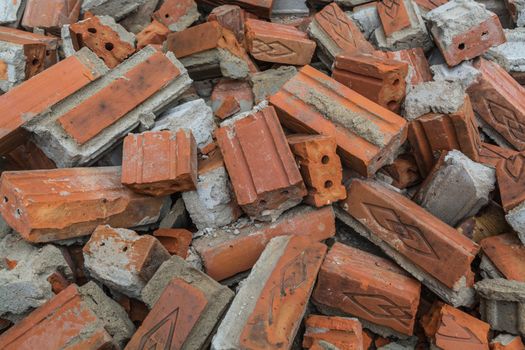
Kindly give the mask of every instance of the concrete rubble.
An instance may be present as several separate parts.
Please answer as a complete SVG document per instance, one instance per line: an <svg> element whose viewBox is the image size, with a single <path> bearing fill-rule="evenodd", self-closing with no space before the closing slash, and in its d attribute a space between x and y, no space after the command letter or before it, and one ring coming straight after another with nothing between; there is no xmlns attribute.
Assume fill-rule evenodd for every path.
<svg viewBox="0 0 525 350"><path fill-rule="evenodd" d="M525 5L521 0L0 0L0 350L94 350L111 349L256 350L392 350L439 349L522 350L525 333Z"/></svg>

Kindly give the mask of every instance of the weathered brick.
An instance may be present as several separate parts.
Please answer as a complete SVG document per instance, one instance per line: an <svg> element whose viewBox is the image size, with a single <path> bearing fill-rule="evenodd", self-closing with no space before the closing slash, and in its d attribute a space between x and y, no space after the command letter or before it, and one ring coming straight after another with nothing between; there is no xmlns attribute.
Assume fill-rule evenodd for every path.
<svg viewBox="0 0 525 350"><path fill-rule="evenodd" d="M501 201L503 208L507 212L517 206L525 200L525 152L521 152L499 162L496 167L496 172Z"/></svg>
<svg viewBox="0 0 525 350"><path fill-rule="evenodd" d="M153 15L153 19L163 24L173 32L178 32L185 29L198 19L200 15L197 9L197 5L194 0L165 0L158 10Z"/></svg>
<svg viewBox="0 0 525 350"><path fill-rule="evenodd" d="M351 183L346 201L341 202L342 210L338 211L338 217L381 248L388 255L443 299L454 305L471 305L473 301L472 287L474 280L474 275L470 266L479 248L476 244L417 205L406 197L375 182L355 179ZM456 267L453 269L442 269L444 265Z"/></svg>
<svg viewBox="0 0 525 350"><path fill-rule="evenodd" d="M79 18L80 10L82 1L78 0L53 0L49 1L27 0L22 22L22 26L28 28L42 28L50 30L57 29L66 24L71 24L77 22Z"/></svg>
<svg viewBox="0 0 525 350"><path fill-rule="evenodd" d="M207 21L217 21L220 25L234 33L236 38L239 43L244 43L244 28L245 16L244 11L239 6L235 5L221 5L213 9L208 16Z"/></svg>
<svg viewBox="0 0 525 350"><path fill-rule="evenodd" d="M432 10L448 2L450 0L415 0L415 3L419 6L422 11L423 12L427 12Z"/></svg>
<svg viewBox="0 0 525 350"><path fill-rule="evenodd" d="M261 17L266 18L270 18L273 4L274 0L233 0L235 1L227 0L197 0L197 4L202 4L212 8L222 5L226 4L237 5L255 15Z"/></svg>
<svg viewBox="0 0 525 350"><path fill-rule="evenodd" d="M490 350L520 350L525 349L525 346L522 341L520 337L508 334L501 334L491 340L490 345Z"/></svg>
<svg viewBox="0 0 525 350"><path fill-rule="evenodd" d="M327 249L324 244L311 241L308 237L286 236L273 238L269 243L253 268L249 276L241 286L229 309L220 325L212 342L212 349L233 349L237 348L252 349L290 349L305 312L316 277Z"/></svg>
<svg viewBox="0 0 525 350"><path fill-rule="evenodd" d="M467 91L470 96L474 111L479 115L482 128L501 146L509 144L520 150L525 150L525 88L520 85L501 67L495 63L481 58L474 62L474 66L482 75L469 87Z"/></svg>
<svg viewBox="0 0 525 350"><path fill-rule="evenodd" d="M246 43L249 53L256 59L261 61L285 64L298 65L305 65L310 63L316 47L316 43L308 38L307 34L291 26L282 24L272 23L253 19L249 19L245 21L246 39Z"/></svg>
<svg viewBox="0 0 525 350"><path fill-rule="evenodd" d="M137 49L140 50L148 45L159 45L163 44L166 40L170 30L160 22L153 20L149 25L136 35L137 43Z"/></svg>
<svg viewBox="0 0 525 350"><path fill-rule="evenodd" d="M224 119L238 112L246 112L252 110L254 101L251 87L249 83L245 81L234 80L230 79L220 79L213 89L211 97L211 107L217 117L221 119ZM235 106L238 106L238 110L233 113L223 113L228 109L225 107L232 99L236 102Z"/></svg>
<svg viewBox="0 0 525 350"><path fill-rule="evenodd" d="M6 222L27 240L33 242L45 242L89 235L99 224L107 224L117 227L131 227L153 223L158 220L165 198L159 197L151 197L134 193L122 185L120 180L121 176L119 167L107 167L103 168L80 168L10 172L3 172L0 182L0 192L3 199L0 205L0 211Z"/></svg>
<svg viewBox="0 0 525 350"><path fill-rule="evenodd" d="M442 349L454 349L458 348L488 350L488 334L490 326L486 323L464 312L449 305L439 302L435 302L431 309L422 319L422 323L425 333L431 339L431 346Z"/></svg>
<svg viewBox="0 0 525 350"><path fill-rule="evenodd" d="M205 272L214 279L220 281L252 268L267 244L274 237L291 234L308 236L312 241L321 241L333 236L335 232L335 217L331 206L324 207L317 210L307 206L301 206L284 213L275 223L267 223L255 225L246 225L240 228L232 227L225 227L213 230L211 234L194 240L192 245L202 259Z"/></svg>
<svg viewBox="0 0 525 350"><path fill-rule="evenodd" d="M381 22L384 32L386 36L390 36L394 33L410 27L411 23L407 9L404 1L399 1L396 0L392 1L379 1L377 5L377 9Z"/></svg>
<svg viewBox="0 0 525 350"><path fill-rule="evenodd" d="M150 131L140 134L130 134L123 141L122 181L123 184L136 192L156 196L163 196L179 192L195 190L197 181L197 148L195 140L191 132L180 129L176 133L171 131Z"/></svg>
<svg viewBox="0 0 525 350"><path fill-rule="evenodd" d="M264 220L270 220L277 217L284 211L300 203L306 192L304 184L273 107L268 107L260 111L220 128L216 132L217 142L221 150L233 187L238 203L245 212L252 217ZM262 149L265 153L265 157L259 157Z"/></svg>
<svg viewBox="0 0 525 350"><path fill-rule="evenodd" d="M293 135L288 137L288 142L297 160L301 174L308 190L308 194L304 202L319 207L330 204L339 200L346 198L346 190L342 183L342 168L340 159L336 152L337 147L335 138L321 135Z"/></svg>
<svg viewBox="0 0 525 350"><path fill-rule="evenodd" d="M313 300L323 313L334 314L348 314L359 318L363 323L365 327L385 336L399 334L412 335L419 301L420 283L416 280L406 275L404 271L390 261L342 244L337 242L328 253L320 270L318 282L313 295Z"/></svg>
<svg viewBox="0 0 525 350"><path fill-rule="evenodd" d="M421 47L408 49L395 51L380 52L390 59L404 62L408 64L409 68L407 78L407 83L414 85L432 80L432 74L430 70L429 64L427 60L423 49Z"/></svg>
<svg viewBox="0 0 525 350"><path fill-rule="evenodd" d="M170 258L170 254L156 238L150 235L138 235L135 231L118 228L113 228L108 225L102 225L97 227L83 249L85 267L93 278L113 289L130 297L139 298L143 288L161 264Z"/></svg>
<svg viewBox="0 0 525 350"><path fill-rule="evenodd" d="M485 238L480 243L483 253L504 277L510 280L515 280L525 282L525 247L517 237L516 234L508 233Z"/></svg>
<svg viewBox="0 0 525 350"><path fill-rule="evenodd" d="M479 162L488 166L496 167L498 163L502 160L508 159L518 153L514 150L497 146L489 143L481 142L481 148L479 151Z"/></svg>
<svg viewBox="0 0 525 350"><path fill-rule="evenodd" d="M392 185L400 189L403 189L414 185L421 181L421 179L416 161L414 157L410 153L400 154L400 156L394 160L392 164L386 166L381 170L393 179Z"/></svg>
<svg viewBox="0 0 525 350"><path fill-rule="evenodd" d="M497 15L487 10L484 5L471 0L451 1L427 13L425 17L430 30L437 46L443 55L446 61L449 66L454 66L465 60L471 59L481 55L492 46L501 44L506 41L499 19Z"/></svg>
<svg viewBox="0 0 525 350"><path fill-rule="evenodd" d="M332 76L337 81L384 107L394 112L398 112L405 95L406 88L406 84L405 80L408 73L408 64L400 61L378 57L371 54L349 54L343 53L336 56Z"/></svg>
<svg viewBox="0 0 525 350"><path fill-rule="evenodd" d="M156 237L171 255L177 255L185 259L188 254L188 250L193 238L193 234L189 231L185 229L160 228L153 232L153 236Z"/></svg>
<svg viewBox="0 0 525 350"><path fill-rule="evenodd" d="M320 134L335 137L338 148L338 153L344 164L357 171L364 176L371 176L380 168L391 161L406 138L406 122L403 118L367 99L359 94L309 66L305 66L276 93L269 98L269 102L276 108L281 122L287 128L295 132L301 133Z"/></svg>
<svg viewBox="0 0 525 350"><path fill-rule="evenodd" d="M310 315L305 321L306 330L303 339L303 348L312 349L322 341L328 343L338 349L355 350L363 350L363 337L361 323L356 319L341 317L332 317L316 315Z"/></svg>

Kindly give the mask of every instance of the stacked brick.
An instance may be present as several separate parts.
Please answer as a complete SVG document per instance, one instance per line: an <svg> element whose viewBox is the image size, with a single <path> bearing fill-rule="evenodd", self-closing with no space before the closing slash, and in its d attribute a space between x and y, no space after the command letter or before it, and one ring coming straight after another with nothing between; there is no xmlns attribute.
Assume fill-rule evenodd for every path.
<svg viewBox="0 0 525 350"><path fill-rule="evenodd" d="M0 349L126 349L245 350L506 349L525 350L525 128L525 30L525 6L520 1L430 0L0 0Z"/></svg>

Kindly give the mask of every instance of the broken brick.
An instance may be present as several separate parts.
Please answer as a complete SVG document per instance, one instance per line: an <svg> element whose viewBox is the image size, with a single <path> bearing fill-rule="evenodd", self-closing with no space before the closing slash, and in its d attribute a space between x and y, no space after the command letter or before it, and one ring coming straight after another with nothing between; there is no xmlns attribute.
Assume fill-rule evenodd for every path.
<svg viewBox="0 0 525 350"><path fill-rule="evenodd" d="M148 45L159 45L163 44L166 40L170 30L160 22L153 20L149 25L136 35L137 43L137 50L140 50Z"/></svg>
<svg viewBox="0 0 525 350"><path fill-rule="evenodd" d="M335 217L331 206L316 209L306 206L301 206L290 210L282 215L273 223L265 223L255 226L247 226L238 228L228 227L213 230L211 235L206 235L193 241L192 245L200 256L206 273L215 280L220 281L252 268L267 244L274 237L285 235L304 235L314 241L321 241L331 237L335 234Z"/></svg>
<svg viewBox="0 0 525 350"><path fill-rule="evenodd" d="M197 5L194 0L165 0L158 10L153 15L153 19L165 25L171 32L178 32L185 29L198 19L200 15L197 9Z"/></svg>
<svg viewBox="0 0 525 350"><path fill-rule="evenodd" d="M496 167L496 175L501 199L501 203L506 213L507 212L517 206L525 200L525 152L520 152L506 159L501 160Z"/></svg>
<svg viewBox="0 0 525 350"><path fill-rule="evenodd" d="M305 323L306 330L303 339L303 348L310 349L321 340L326 342L339 349L354 350L363 350L363 337L361 323L356 319L343 317L311 315L306 318Z"/></svg>
<svg viewBox="0 0 525 350"><path fill-rule="evenodd" d="M421 181L418 167L415 158L410 154L406 153L401 155L393 161L393 163L384 167L383 171L391 177L393 181L391 185L400 189L404 189L414 185Z"/></svg>
<svg viewBox="0 0 525 350"><path fill-rule="evenodd" d="M270 18L272 9L272 5L275 0L235 0L234 4L239 6L245 10L250 12L257 16L265 18ZM227 4L231 4L231 1L225 0L196 0L198 4L203 4L214 8L218 6Z"/></svg>
<svg viewBox="0 0 525 350"><path fill-rule="evenodd" d="M515 234L509 233L485 238L480 243L484 256L487 256L490 261L502 275L504 277L510 280L525 282L525 247L517 237Z"/></svg>
<svg viewBox="0 0 525 350"><path fill-rule="evenodd" d="M155 196L164 196L177 192L195 190L197 180L197 148L195 140L191 132L180 129L176 133L169 131L151 131L140 134L130 134L124 139L123 146L122 177L122 183L134 191Z"/></svg>
<svg viewBox="0 0 525 350"><path fill-rule="evenodd" d="M384 107L394 112L398 112L405 95L406 87L405 79L408 73L408 64L404 62L382 58L369 54L347 54L343 53L336 57L332 77L337 81Z"/></svg>
<svg viewBox="0 0 525 350"><path fill-rule="evenodd" d="M308 38L307 34L291 26L251 19L245 21L246 43L249 53L256 59L261 61L285 64L298 65L305 65L310 63L316 47L316 43Z"/></svg>
<svg viewBox="0 0 525 350"><path fill-rule="evenodd" d="M78 0L53 0L49 1L31 0L27 0L22 22L22 26L28 28L42 28L50 30L55 30L67 24L72 24L78 21L82 1Z"/></svg>
<svg viewBox="0 0 525 350"><path fill-rule="evenodd" d="M244 11L239 6L235 5L220 5L222 6L215 7L210 13L206 21L217 21L220 25L229 30L234 34L236 38L239 43L244 43L244 26L245 18Z"/></svg>
<svg viewBox="0 0 525 350"><path fill-rule="evenodd" d="M525 346L522 341L520 337L508 334L501 334L491 340L490 345L490 350L521 350L525 349Z"/></svg>
<svg viewBox="0 0 525 350"><path fill-rule="evenodd" d="M432 73L425 55L424 50L420 47L394 51L377 51L373 53L394 60L404 62L408 64L407 84L415 85L432 80Z"/></svg>
<svg viewBox="0 0 525 350"><path fill-rule="evenodd" d="M99 224L107 224L117 227L132 227L157 222L165 199L161 197L151 197L134 193L121 184L120 167L106 167L104 168L81 168L4 172L2 174L0 188L1 198L0 211L5 221L27 240L33 242L45 242L73 238L90 234Z"/></svg>
<svg viewBox="0 0 525 350"><path fill-rule="evenodd" d="M193 234L189 231L185 229L160 228L153 232L153 236L157 238L160 242L167 250L171 255L177 255L185 259L188 254L188 250L193 238Z"/></svg>
<svg viewBox="0 0 525 350"><path fill-rule="evenodd" d="M395 156L401 144L405 141L407 132L406 121L401 117L371 101L313 68L309 66L305 66L292 78L285 83L279 92L270 97L269 101L276 109L282 124L294 132L301 133L321 134L335 137L338 148L338 153L343 163L364 176L371 176L380 168L391 161Z"/></svg>
<svg viewBox="0 0 525 350"><path fill-rule="evenodd" d="M421 285L418 281L406 275L404 271L390 261L342 244L337 242L328 253L320 271L318 282L313 295L313 299L316 305L323 313L332 314L348 314L359 318L366 328L371 322L371 329L385 336L399 334L412 335L418 306Z"/></svg>
<svg viewBox="0 0 525 350"><path fill-rule="evenodd" d="M254 102L252 90L249 83L245 81L234 80L230 79L220 79L213 89L211 97L211 107L217 117L221 119L224 119L238 112L246 112L251 110Z"/></svg>
<svg viewBox="0 0 525 350"><path fill-rule="evenodd" d="M233 187L238 203L247 214L262 220L270 220L277 217L284 211L300 203L306 192L304 184L273 107L267 107L262 110L216 130L217 142L221 150ZM259 157L261 150L265 150L265 157Z"/></svg>
<svg viewBox="0 0 525 350"><path fill-rule="evenodd" d="M308 190L308 194L305 198L305 203L320 207L346 198L346 190L342 183L342 168L340 159L336 152L337 145L334 138L321 135L293 135L288 137L288 143L297 160L301 174Z"/></svg>

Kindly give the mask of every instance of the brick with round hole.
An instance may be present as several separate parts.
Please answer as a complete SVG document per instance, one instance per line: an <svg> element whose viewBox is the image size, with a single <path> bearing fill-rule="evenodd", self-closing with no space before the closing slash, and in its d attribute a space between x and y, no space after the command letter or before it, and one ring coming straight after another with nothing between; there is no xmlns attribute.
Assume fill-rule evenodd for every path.
<svg viewBox="0 0 525 350"><path fill-rule="evenodd" d="M194 22L199 19L200 15L198 11L196 2L193 0L166 0L153 15L153 19L168 27L170 31L175 32L181 31L189 27Z"/></svg>

